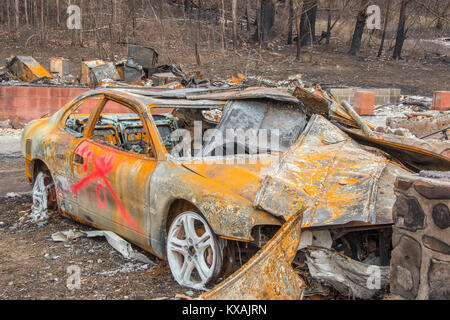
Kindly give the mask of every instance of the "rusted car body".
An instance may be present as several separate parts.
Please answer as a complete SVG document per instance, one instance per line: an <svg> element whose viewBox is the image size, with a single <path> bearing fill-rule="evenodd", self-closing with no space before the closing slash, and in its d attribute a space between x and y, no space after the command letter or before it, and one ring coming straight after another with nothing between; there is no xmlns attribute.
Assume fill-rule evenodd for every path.
<svg viewBox="0 0 450 320"><path fill-rule="evenodd" d="M181 255L180 270L193 258L192 270L201 259L210 275L201 274L198 282L185 282L174 276L182 284L200 288L218 275L226 255L227 241L260 247L264 246L281 226L301 209L305 209L301 221L297 219L291 223L305 230L337 228L364 229L389 227L392 223L391 209L394 203L393 184L395 175L409 171L398 162L384 154L359 144L348 135L321 115L306 116L301 107L301 102L285 91L256 89L252 91L222 94L194 89L167 90L101 89L91 91L73 100L51 117L32 121L24 130L22 138L22 151L25 158L28 183L34 183L39 172L45 172L50 178L46 180L48 198L55 201L60 211L83 223L99 228L113 231L161 258L167 258L168 246ZM223 109L223 115L219 123L203 121L204 128L214 128L220 132L230 129L276 129L280 131L280 143L277 149L249 152L247 146L224 156L217 156L214 152L200 157L194 154L182 155L173 152L174 142L168 135L178 128L186 127L195 120L202 120L201 111L214 108ZM196 260L196 246L187 244L190 221L204 221L203 232L192 235L192 239L205 242L200 260ZM136 116L102 114L102 107L109 101L127 106ZM91 114L70 116L82 102L89 98L99 98ZM207 140L202 150L217 150L217 146L211 147L211 140ZM140 141L129 147L123 148L127 141ZM139 125L126 122L138 119ZM83 130L77 131L81 123ZM209 231L213 235L205 238Z"/></svg>

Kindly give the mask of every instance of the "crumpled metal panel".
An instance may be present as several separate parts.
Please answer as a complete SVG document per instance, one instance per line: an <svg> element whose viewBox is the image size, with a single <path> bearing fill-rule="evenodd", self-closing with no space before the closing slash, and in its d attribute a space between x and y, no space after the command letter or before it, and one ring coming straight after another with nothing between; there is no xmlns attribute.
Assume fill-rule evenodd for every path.
<svg viewBox="0 0 450 320"><path fill-rule="evenodd" d="M423 170L450 171L450 158L437 153L439 144L438 142L432 143L426 140L412 138L390 134L386 134L375 132L374 131L373 136L369 137L363 134L360 130L354 129L343 128L341 129L356 139L365 141L378 148L390 154L399 160L405 163L411 168L418 171Z"/></svg>
<svg viewBox="0 0 450 320"><path fill-rule="evenodd" d="M211 300L276 300L302 299L302 288L306 286L303 281L292 268L291 263L295 256L297 247L300 240L301 224L303 212L300 211L290 217L273 238L254 256L236 272L211 290L201 295L198 299Z"/></svg>
<svg viewBox="0 0 450 320"><path fill-rule="evenodd" d="M156 65L158 61L158 55L157 51L153 48L130 44L128 48L128 59L132 59L133 60L144 68L147 69L154 68Z"/></svg>
<svg viewBox="0 0 450 320"><path fill-rule="evenodd" d="M254 201L254 206L267 211L277 216L289 217L302 207L309 207L303 218L302 227L309 227L337 225L353 222L376 223L375 204L378 180L386 164L387 160L365 150L347 135L321 116L315 115L311 119L303 134L290 150L283 155L279 164L266 176Z"/></svg>
<svg viewBox="0 0 450 320"><path fill-rule="evenodd" d="M116 68L113 63L107 63L100 65L90 69L88 76L89 80L89 85L95 87L99 85L102 81L102 80L109 79L116 80L120 80L120 76Z"/></svg>
<svg viewBox="0 0 450 320"><path fill-rule="evenodd" d="M203 93L199 92L190 94L186 94L187 99L197 100L201 99L220 100L233 100L256 99L268 99L285 102L295 103L299 103L299 100L295 97L286 89L275 88L259 87L250 87L240 91L233 90L220 92Z"/></svg>
<svg viewBox="0 0 450 320"><path fill-rule="evenodd" d="M53 78L48 71L39 64L33 57L29 56L14 56L11 60L7 62L7 67L12 73L23 81L28 82L39 78L46 77L49 79Z"/></svg>

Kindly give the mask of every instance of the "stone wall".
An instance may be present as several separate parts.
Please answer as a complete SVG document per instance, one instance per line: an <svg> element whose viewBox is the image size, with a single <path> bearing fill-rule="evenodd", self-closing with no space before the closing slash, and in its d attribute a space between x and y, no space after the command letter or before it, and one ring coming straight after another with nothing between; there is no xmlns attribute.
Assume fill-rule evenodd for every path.
<svg viewBox="0 0 450 320"><path fill-rule="evenodd" d="M391 273L390 288L393 299L450 299L450 202L450 172L421 172L420 174L400 176L395 181L395 192L397 199L393 209L394 226L392 240L393 248L391 256Z"/></svg>

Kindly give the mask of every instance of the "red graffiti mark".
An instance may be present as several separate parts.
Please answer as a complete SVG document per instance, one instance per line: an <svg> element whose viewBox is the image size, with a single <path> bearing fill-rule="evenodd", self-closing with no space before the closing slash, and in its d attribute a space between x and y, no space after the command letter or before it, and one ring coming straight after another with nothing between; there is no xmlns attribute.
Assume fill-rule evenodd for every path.
<svg viewBox="0 0 450 320"><path fill-rule="evenodd" d="M109 191L118 206L122 216L128 224L132 226L137 231L138 226L126 211L105 176L113 169L113 162L115 155L113 154L94 157L94 152L91 150L89 145L82 145L77 151L78 154L84 158L83 172L87 174L89 159L92 159L94 168L93 172L85 177L78 183L73 186L72 189L73 194L75 194L93 180L97 178L101 180ZM107 204L107 200L103 185L98 181L96 190L97 192L97 206L101 209ZM100 189L103 194L103 200L100 199Z"/></svg>

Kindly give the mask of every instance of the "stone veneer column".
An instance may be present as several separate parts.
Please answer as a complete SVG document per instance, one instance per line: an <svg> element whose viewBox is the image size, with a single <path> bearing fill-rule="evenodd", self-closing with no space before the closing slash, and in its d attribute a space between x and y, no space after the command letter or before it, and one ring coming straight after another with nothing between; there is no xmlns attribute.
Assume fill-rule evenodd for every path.
<svg viewBox="0 0 450 320"><path fill-rule="evenodd" d="M450 172L434 172L426 171L415 175L398 176L395 183L395 192L397 199L393 209L393 217L394 221L392 241L393 249L391 256L391 271L390 288L393 299L450 299L450 210Z"/></svg>

